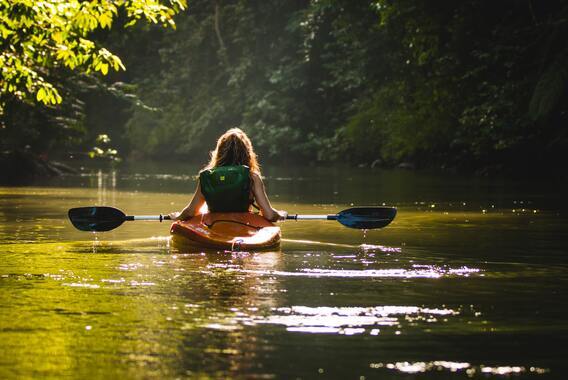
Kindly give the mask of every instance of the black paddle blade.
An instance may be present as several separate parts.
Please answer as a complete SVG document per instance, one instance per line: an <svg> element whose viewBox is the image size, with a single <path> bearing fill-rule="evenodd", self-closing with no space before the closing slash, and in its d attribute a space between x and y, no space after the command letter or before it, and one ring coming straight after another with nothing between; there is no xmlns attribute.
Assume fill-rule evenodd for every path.
<svg viewBox="0 0 568 380"><path fill-rule="evenodd" d="M397 211L395 207L357 207L344 210L337 214L337 220L343 225L350 228L361 229L375 229L385 227L395 218Z"/></svg>
<svg viewBox="0 0 568 380"><path fill-rule="evenodd" d="M83 207L70 209L68 213L69 218L74 227L82 231L98 232L109 231L121 225L125 220L125 214L116 208L100 206L102 207Z"/></svg>

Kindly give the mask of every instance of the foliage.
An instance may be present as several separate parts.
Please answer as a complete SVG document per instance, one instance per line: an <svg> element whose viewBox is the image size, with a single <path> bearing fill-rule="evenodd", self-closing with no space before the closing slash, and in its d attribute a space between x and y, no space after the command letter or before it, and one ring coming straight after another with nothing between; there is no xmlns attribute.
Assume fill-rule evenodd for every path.
<svg viewBox="0 0 568 380"><path fill-rule="evenodd" d="M558 148L566 144L562 130L567 116L566 100L567 92L566 60L568 45L560 36L566 34L568 6L561 2L519 4L510 0L497 4L472 0L457 3L449 1L431 3L413 0L387 1L376 2L381 18L382 31L390 41L400 41L390 58L386 56L390 74L378 83L369 84L375 94L372 101L363 101L347 125L346 134L351 143L347 147L361 146L367 135L378 149L374 156L387 162L413 161L422 166L445 165L474 168L495 165L521 166L542 159L551 159L559 154ZM357 151L356 159L373 158L371 148ZM554 150L545 141L558 143ZM532 153L540 149L538 156Z"/></svg>
<svg viewBox="0 0 568 380"><path fill-rule="evenodd" d="M263 158L328 162L347 161L357 164L379 163L387 167L409 162L418 167L451 167L473 169L497 167L524 167L529 163L546 164L559 159L568 145L565 125L568 121L568 5L562 0L516 2L511 0L494 3L478 0L428 2L423 0L320 0L316 1L246 0L192 0L191 11L178 14L175 30L148 25L142 27L93 33L93 29L109 27L107 21L100 22L101 8L116 22L124 24L137 17L168 24L174 11L185 5L170 0L156 17L129 11L129 6L147 6L156 2L116 2L68 2L94 15L98 23L73 24L66 53L62 53L48 30L42 40L49 41L49 49L29 55L30 67L65 96L86 104L60 105L52 115L33 118L27 139L38 143L47 136L74 144L85 128L90 139L107 131L122 154L155 157L171 155L205 161L207 152L221 132L238 124L248 132ZM68 77L69 68L102 72L121 67L122 62L100 52L103 45L120 55L130 70L113 73L111 79L122 84L110 86L79 73ZM52 99L38 82L28 89L22 81L10 94L20 91L22 99L39 99L52 104ZM34 23L35 32L8 35L21 58L32 35L45 33ZM37 134L39 123L52 126L59 117L74 121L74 128ZM10 6L9 20L25 23L31 11ZM82 40L95 44L83 61L85 49ZM111 5L123 10L107 13ZM85 113L72 114L79 108Z"/></svg>
<svg viewBox="0 0 568 380"><path fill-rule="evenodd" d="M0 33L2 37L0 57L0 67L2 74L0 85L3 100L8 93L20 100L29 100L33 98L46 105L54 105L62 102L61 94L50 78L50 69L65 67L72 70L93 71L106 75L110 69L118 70L126 68L118 57L89 37L98 29L110 28L119 15L120 10L124 12L127 26L132 25L142 18L155 23L174 26L173 16L176 11L185 7L185 0L169 0L167 5L155 0L136 1L130 0L99 1L59 0L36 1L32 0L1 0L0 5Z"/></svg>
<svg viewBox="0 0 568 380"><path fill-rule="evenodd" d="M116 163L122 161L118 154L118 151L110 146L111 140L107 134L102 134L97 136L96 141L97 146L94 146L88 153L89 158L94 159L102 159L109 160Z"/></svg>
<svg viewBox="0 0 568 380"><path fill-rule="evenodd" d="M177 32L164 32L161 41L168 41L159 48L159 71L148 74L150 70L144 70L144 77L136 78L144 102L162 110L154 113L136 108L125 132L143 152L156 154L165 150L183 155L191 155L203 150L203 141L210 145L222 131L237 124L247 130L264 156L292 155L297 158L329 160L333 152L337 153L336 132L345 120L353 98L364 82L360 74L366 51L346 44L350 30L355 29L359 35L366 35L368 29L378 28L378 17L369 10L369 4L348 2L315 2L307 7L304 2L283 2L274 0L257 3L243 0L223 2L219 8L211 1L196 1L192 3L192 12L179 19ZM143 64L137 56L147 56L146 52L136 52L134 59ZM357 11L353 14L342 10L345 6ZM359 27L362 18L366 23Z"/></svg>
<svg viewBox="0 0 568 380"><path fill-rule="evenodd" d="M142 1L126 0L101 1L57 0L36 1L28 0L0 0L0 33L2 37L0 44L0 139L3 149L31 149L36 152L46 153L58 146L77 146L85 135L87 118L84 100L89 92L103 89L108 93L124 95L120 88L106 84L95 77L94 72L106 75L112 70L125 70L120 58L112 53L99 42L102 30L108 30L115 24L130 26L143 19L164 25L175 26L172 18L175 13L185 7L185 0L146 0Z"/></svg>

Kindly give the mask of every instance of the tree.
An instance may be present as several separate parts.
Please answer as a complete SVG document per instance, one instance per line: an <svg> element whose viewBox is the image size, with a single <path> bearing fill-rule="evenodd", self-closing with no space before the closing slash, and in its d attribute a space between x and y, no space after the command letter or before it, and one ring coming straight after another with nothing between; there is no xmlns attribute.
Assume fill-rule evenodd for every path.
<svg viewBox="0 0 568 380"><path fill-rule="evenodd" d="M175 27L173 15L186 7L186 0L93 0L89 1L71 0L47 0L43 1L27 0L0 0L0 34L2 38L0 45L0 115L8 99L12 97L19 101L28 102L38 101L46 105L61 104L62 98L58 83L52 75L54 71L64 68L87 73L99 72L105 75L112 69L117 71L125 68L120 58L98 44L92 36L94 31L110 28L112 24L118 21L130 26L142 19L158 24Z"/></svg>

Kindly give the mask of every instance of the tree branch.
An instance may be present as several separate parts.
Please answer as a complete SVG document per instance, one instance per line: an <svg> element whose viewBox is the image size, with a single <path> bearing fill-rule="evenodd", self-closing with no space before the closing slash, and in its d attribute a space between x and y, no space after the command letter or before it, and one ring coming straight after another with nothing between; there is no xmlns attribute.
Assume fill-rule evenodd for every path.
<svg viewBox="0 0 568 380"><path fill-rule="evenodd" d="M219 0L214 0L215 4L214 27L217 39L219 43L220 49L220 54L226 66L229 66L229 64L226 47L221 34L220 25L220 7Z"/></svg>

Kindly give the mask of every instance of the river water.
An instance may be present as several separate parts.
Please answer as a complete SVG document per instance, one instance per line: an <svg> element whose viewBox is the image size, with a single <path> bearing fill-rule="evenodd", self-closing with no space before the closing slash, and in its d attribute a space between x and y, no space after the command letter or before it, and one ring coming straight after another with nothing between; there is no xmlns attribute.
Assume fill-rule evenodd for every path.
<svg viewBox="0 0 568 380"><path fill-rule="evenodd" d="M395 222L383 229L364 232L348 229L333 221L281 222L283 241L279 249L262 253L181 251L170 245L168 223L128 222L111 232L93 234L76 231L67 219L68 208L98 204L117 207L132 215L165 213L183 208L194 189L197 167L145 165L109 170L93 170L34 187L0 187L0 378L203 378L468 379L564 379L568 374L567 349L568 333L567 208L562 202L566 186L528 180L497 180L395 171L335 168L266 168L265 173L269 196L276 207L294 213L333 213L354 205L392 205L399 208Z"/></svg>

